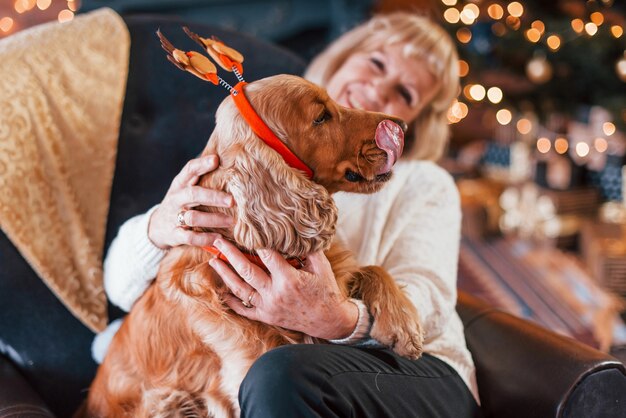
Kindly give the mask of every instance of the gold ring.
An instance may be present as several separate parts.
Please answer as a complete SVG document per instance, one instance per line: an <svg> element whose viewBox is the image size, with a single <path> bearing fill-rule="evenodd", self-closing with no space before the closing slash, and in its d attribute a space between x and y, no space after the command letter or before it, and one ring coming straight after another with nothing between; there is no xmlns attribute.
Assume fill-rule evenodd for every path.
<svg viewBox="0 0 626 418"><path fill-rule="evenodd" d="M188 226L185 221L184 216L184 214L188 211L184 209L180 211L177 216L177 225L181 227L186 227Z"/></svg>
<svg viewBox="0 0 626 418"><path fill-rule="evenodd" d="M253 306L251 302L252 299L254 295L255 290L252 290L249 296L246 301L243 300L241 301L244 307L248 308L252 308Z"/></svg>

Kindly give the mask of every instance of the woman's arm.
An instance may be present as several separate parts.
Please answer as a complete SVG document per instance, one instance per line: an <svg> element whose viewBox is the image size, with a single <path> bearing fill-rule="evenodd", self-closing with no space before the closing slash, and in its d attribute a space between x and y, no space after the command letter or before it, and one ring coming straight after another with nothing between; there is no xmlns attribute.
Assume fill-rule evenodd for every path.
<svg viewBox="0 0 626 418"><path fill-rule="evenodd" d="M156 276L159 264L166 252L152 243L148 237L148 223L153 212L157 209L158 204L145 213L134 217L124 223L110 246L104 261L104 287L108 297L111 302L125 311L129 311L133 304L145 291Z"/></svg>

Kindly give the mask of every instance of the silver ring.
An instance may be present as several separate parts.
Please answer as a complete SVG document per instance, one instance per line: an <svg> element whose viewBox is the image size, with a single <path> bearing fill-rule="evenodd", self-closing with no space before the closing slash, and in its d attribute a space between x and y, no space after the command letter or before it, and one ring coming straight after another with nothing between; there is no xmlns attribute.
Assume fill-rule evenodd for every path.
<svg viewBox="0 0 626 418"><path fill-rule="evenodd" d="M248 308L252 308L254 305L252 305L251 301L254 295L255 291L253 289L245 302L244 300L241 301L244 307Z"/></svg>
<svg viewBox="0 0 626 418"><path fill-rule="evenodd" d="M188 226L185 221L184 216L184 214L188 211L184 209L180 211L177 216L177 225L181 227L186 227Z"/></svg>

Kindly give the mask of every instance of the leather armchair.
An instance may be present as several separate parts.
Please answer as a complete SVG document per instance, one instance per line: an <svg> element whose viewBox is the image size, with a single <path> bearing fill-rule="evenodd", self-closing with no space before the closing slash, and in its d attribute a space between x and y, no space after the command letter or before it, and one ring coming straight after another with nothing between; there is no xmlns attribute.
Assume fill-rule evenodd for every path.
<svg viewBox="0 0 626 418"><path fill-rule="evenodd" d="M486 417L512 418L521 417L611 417L626 416L626 371L621 363L610 356L493 309L466 295L460 295L457 308L465 324L468 343L477 365L479 389ZM160 201L172 179L187 161L201 151L212 129L215 110L226 93L221 89L202 86L192 77L184 77L166 61L154 33L158 27L177 45L192 45L180 29L181 22L173 19L140 16L125 17L131 36L131 58L107 228L106 249L123 222ZM0 366L0 417L19 416L69 417L80 404L97 367L90 357L90 346L93 334L77 320L58 302L4 234L0 233ZM240 34L213 27L190 24L191 29L199 33L214 34L227 41L246 55L246 78L253 80L277 73L301 74L305 65L295 56L274 46ZM121 313L111 306L110 315L113 320Z"/></svg>
<svg viewBox="0 0 626 418"><path fill-rule="evenodd" d="M478 386L485 418L495 417L500 418L556 417L563 418L617 417L626 416L626 369L622 363L611 356L570 338L556 334L532 323L496 309L466 293L459 293L457 308L464 324L467 343L476 364Z"/></svg>

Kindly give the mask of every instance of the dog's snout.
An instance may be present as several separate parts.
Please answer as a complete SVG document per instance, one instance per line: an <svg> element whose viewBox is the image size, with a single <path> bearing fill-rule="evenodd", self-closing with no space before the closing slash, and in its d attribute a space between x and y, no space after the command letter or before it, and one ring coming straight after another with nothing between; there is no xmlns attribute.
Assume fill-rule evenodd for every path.
<svg viewBox="0 0 626 418"><path fill-rule="evenodd" d="M408 127L407 123L403 120L399 118L391 118L389 119L398 125L399 125L403 132L404 133L406 133L408 129Z"/></svg>

